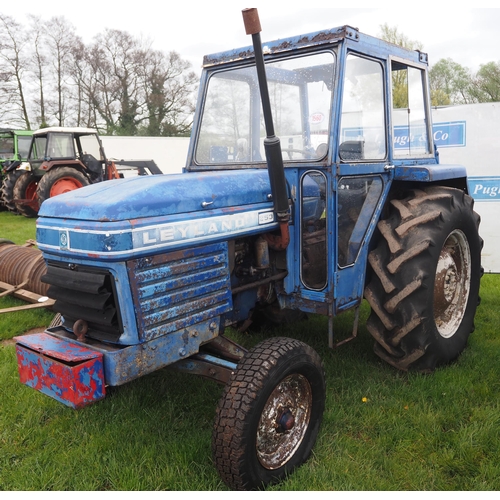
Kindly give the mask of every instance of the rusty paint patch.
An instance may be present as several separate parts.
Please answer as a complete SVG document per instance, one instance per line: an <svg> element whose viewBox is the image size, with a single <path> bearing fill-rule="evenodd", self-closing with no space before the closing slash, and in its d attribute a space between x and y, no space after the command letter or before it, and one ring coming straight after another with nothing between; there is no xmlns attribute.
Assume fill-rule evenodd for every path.
<svg viewBox="0 0 500 500"><path fill-rule="evenodd" d="M16 350L20 380L24 384L73 408L80 408L97 401L105 397L105 387L103 365L103 354L79 345L57 339L44 333L20 337L16 337Z"/></svg>

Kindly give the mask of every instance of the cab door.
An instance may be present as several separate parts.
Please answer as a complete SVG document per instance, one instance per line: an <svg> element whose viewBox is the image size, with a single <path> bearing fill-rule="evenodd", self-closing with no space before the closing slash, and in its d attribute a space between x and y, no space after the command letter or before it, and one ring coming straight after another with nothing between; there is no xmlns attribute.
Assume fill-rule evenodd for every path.
<svg viewBox="0 0 500 500"><path fill-rule="evenodd" d="M376 226L385 192L389 189L392 172L387 160L388 152L387 115L385 105L384 65L380 60L347 53L345 68L338 86L342 97L339 103L339 113L334 113L332 164L330 168L299 171L298 189L300 202L296 221L297 237L294 251L298 249L298 272L290 273L285 282L285 290L289 295L283 299L286 306L295 307L299 305L301 309L333 316L345 309L356 306L363 296L368 244Z"/></svg>
<svg viewBox="0 0 500 500"><path fill-rule="evenodd" d="M334 178L334 205L333 210L336 215L335 232L332 236L330 251L334 261L330 278L334 285L333 313L337 314L360 303L363 295L369 242L375 229L385 196L390 186L393 170L388 161L389 154L388 139L388 119L386 105L385 67L383 61L374 58L348 53L345 60L345 69L342 82L342 94L340 120L338 129L337 174Z"/></svg>

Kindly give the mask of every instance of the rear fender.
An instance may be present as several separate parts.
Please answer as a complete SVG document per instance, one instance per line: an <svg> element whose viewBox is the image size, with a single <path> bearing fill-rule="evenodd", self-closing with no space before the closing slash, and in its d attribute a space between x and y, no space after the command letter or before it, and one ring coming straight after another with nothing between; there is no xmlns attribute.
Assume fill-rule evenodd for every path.
<svg viewBox="0 0 500 500"><path fill-rule="evenodd" d="M404 165L396 166L394 170L394 181L420 182L431 183L437 183L445 185L452 185L458 188L460 184L463 188L467 188L466 179L467 175L465 167L458 165L427 164L429 165Z"/></svg>

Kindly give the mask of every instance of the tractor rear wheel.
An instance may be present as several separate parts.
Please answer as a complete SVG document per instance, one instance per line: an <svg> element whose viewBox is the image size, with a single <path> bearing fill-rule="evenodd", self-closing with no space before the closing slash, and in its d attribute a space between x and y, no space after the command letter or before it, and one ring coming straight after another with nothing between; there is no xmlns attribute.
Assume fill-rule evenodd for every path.
<svg viewBox="0 0 500 500"><path fill-rule="evenodd" d="M20 175L15 184L13 190L13 196L14 200L24 200L22 201L15 201L16 210L20 214L30 218L36 217L39 207L36 197L36 193L38 181L38 178L34 176L32 172L27 171L23 171Z"/></svg>
<svg viewBox="0 0 500 500"><path fill-rule="evenodd" d="M77 169L69 167L56 167L48 171L41 179L38 185L37 192L37 196L40 207L46 199L89 185L90 181L86 175Z"/></svg>
<svg viewBox="0 0 500 500"><path fill-rule="evenodd" d="M474 318L479 299L479 288L482 271L480 260L482 241L478 233L480 218L473 210L473 199L460 190L446 187L429 187L424 190L415 190L406 198L392 201L388 218L379 222L378 226L381 236L379 244L369 255L369 262L372 270L371 279L365 290L365 296L372 309L366 326L375 339L375 352L390 364L403 371L412 370L426 373L431 372L438 366L456 359L466 346L470 334L474 328Z"/></svg>
<svg viewBox="0 0 500 500"><path fill-rule="evenodd" d="M323 366L317 353L304 343L289 338L275 338L264 341L248 352L238 365L226 387L217 409L212 442L213 458L220 476L230 488L241 490L258 489L281 479L309 458L318 433L325 405L325 383Z"/></svg>
<svg viewBox="0 0 500 500"><path fill-rule="evenodd" d="M18 213L14 200L14 195L13 193L15 184L24 170L14 170L14 171L8 172L3 179L1 193L0 191L1 200L3 204L7 210L13 213Z"/></svg>

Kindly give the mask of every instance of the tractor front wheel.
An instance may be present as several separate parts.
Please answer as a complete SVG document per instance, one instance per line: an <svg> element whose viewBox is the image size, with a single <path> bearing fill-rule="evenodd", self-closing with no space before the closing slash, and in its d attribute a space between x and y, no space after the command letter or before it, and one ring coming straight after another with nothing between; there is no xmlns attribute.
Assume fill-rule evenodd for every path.
<svg viewBox="0 0 500 500"><path fill-rule="evenodd" d="M381 235L379 246L368 255L372 272L371 280L365 290L365 296L371 307L371 313L366 326L375 339L375 352L390 364L404 371L413 370L426 373L431 372L438 366L454 360L463 350L474 327L474 318L479 299L479 289L482 272L480 260L482 241L478 232L480 219L473 209L473 199L461 190L444 187L429 187L424 190L414 190L405 198L392 200L388 217L377 224Z"/></svg>
<svg viewBox="0 0 500 500"><path fill-rule="evenodd" d="M88 177L80 171L74 168L68 167L57 167L48 171L39 181L37 191L37 196L40 207L46 199L89 185L90 181Z"/></svg>
<svg viewBox="0 0 500 500"><path fill-rule="evenodd" d="M17 212L25 217L32 218L37 216L39 205L36 197L36 193L38 181L38 178L34 176L32 172L27 171L23 171L20 175L15 184L13 190L13 195Z"/></svg>
<svg viewBox="0 0 500 500"><path fill-rule="evenodd" d="M220 476L230 488L240 490L258 489L281 479L309 458L318 433L325 405L325 383L323 366L317 353L310 347L299 341L287 338L275 338L264 341L248 352L238 365L226 387L217 409L212 444L213 457Z"/></svg>

